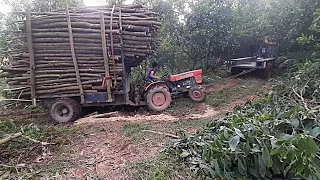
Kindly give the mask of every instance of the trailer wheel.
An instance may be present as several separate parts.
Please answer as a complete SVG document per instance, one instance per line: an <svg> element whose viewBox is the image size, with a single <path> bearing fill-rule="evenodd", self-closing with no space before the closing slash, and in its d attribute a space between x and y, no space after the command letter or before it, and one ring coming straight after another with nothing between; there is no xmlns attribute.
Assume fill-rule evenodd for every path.
<svg viewBox="0 0 320 180"><path fill-rule="evenodd" d="M50 109L50 115L53 120L59 123L64 123L71 122L76 120L80 117L81 113L81 106L79 102L77 100L69 98L60 98L55 100Z"/></svg>
<svg viewBox="0 0 320 180"><path fill-rule="evenodd" d="M164 87L162 87L156 86L148 91L147 96L147 105L149 109L155 111L160 112L158 111L163 111L168 108L171 102L171 95L169 91Z"/></svg>
<svg viewBox="0 0 320 180"><path fill-rule="evenodd" d="M194 89L189 90L189 96L193 101L197 102L201 102L205 100L206 96L206 94L203 89L196 88Z"/></svg>

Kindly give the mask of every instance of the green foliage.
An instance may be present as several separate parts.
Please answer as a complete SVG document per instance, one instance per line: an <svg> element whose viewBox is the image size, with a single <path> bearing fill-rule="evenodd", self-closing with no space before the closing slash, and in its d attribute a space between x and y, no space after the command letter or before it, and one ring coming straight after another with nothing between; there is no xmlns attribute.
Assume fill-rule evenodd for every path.
<svg viewBox="0 0 320 180"><path fill-rule="evenodd" d="M197 174L192 173L190 170L186 169L184 164L179 164L179 162L174 161L173 157L170 155L166 153L159 153L161 154L157 157L150 160L145 161L137 163L136 163L131 167L129 167L129 172L130 176L134 179L145 180L173 180L178 178L176 177L184 177L184 179L196 180L201 179L195 175Z"/></svg>
<svg viewBox="0 0 320 180"><path fill-rule="evenodd" d="M304 100L308 102L305 103L311 103L315 104L320 101L320 92L319 94L320 88L320 63L319 58L318 60L308 61L304 63L300 64L297 65L301 65L300 66L299 70L293 73L288 74L287 77L282 78L278 81L276 86L272 89L278 93L283 96L285 96L295 102L300 102Z"/></svg>
<svg viewBox="0 0 320 180"><path fill-rule="evenodd" d="M238 106L234 111L224 118L216 119L207 125L203 131L194 136L187 136L177 142L168 150L181 159L190 163L191 168L198 172L202 177L236 179L241 177L245 179L284 178L320 179L320 169L319 165L320 160L317 154L319 151L318 142L318 138L320 134L320 113L319 98L320 82L319 61L305 63L300 66L298 71L290 74L286 77L287 81L283 80L278 82L273 88L273 92L269 93L267 96L256 103L249 103L242 107Z"/></svg>
<svg viewBox="0 0 320 180"><path fill-rule="evenodd" d="M140 131L143 130L149 129L149 127L147 125L135 123L133 124L128 124L123 127L123 131L126 136L128 137L133 141L140 141L144 138L142 138L143 134L144 133Z"/></svg>
<svg viewBox="0 0 320 180"><path fill-rule="evenodd" d="M54 166L46 164L42 164L41 166L29 166L29 164L35 160L42 153L51 152L51 153L56 151L65 145L68 145L76 139L80 137L81 128L79 127L61 126L48 123L48 119L30 119L0 120L0 139L8 135L15 133L22 132L24 136L27 136L41 142L53 143L55 145L42 146L38 143L28 140L27 138L21 137L14 139L7 143L0 145L0 160L2 164L10 166L9 167L1 166L0 169L1 178L6 179L35 179L36 176L41 177L51 175L49 176L59 175L58 172L63 172L66 167L65 162L55 163ZM27 166L22 165L20 168L18 164L27 164Z"/></svg>
<svg viewBox="0 0 320 180"><path fill-rule="evenodd" d="M152 6L159 14L160 20L163 24L159 37L160 42L155 55L153 58L165 66L172 72L180 72L198 68L209 69L207 70L215 69L218 65L217 60L220 56L224 59L232 58L235 51L235 56L250 56L250 45L261 45L263 37L267 36L274 42L279 45L281 54L290 51L297 51L301 47L307 49L311 46L309 43L315 43L316 33L319 26L318 10L320 3L316 0L280 0L243 1L235 0L213 1L204 0L196 1L189 1L181 0L177 1L149 0L138 0L137 2ZM305 44L300 46L298 42Z"/></svg>
<svg viewBox="0 0 320 180"><path fill-rule="evenodd" d="M240 82L231 87L226 87L221 91L209 94L207 96L205 103L211 106L216 107L221 107L227 105L236 100L246 100L244 99L250 96L261 95L262 93L261 91L266 83L265 80L257 79L254 78L250 79L249 78L244 80L240 80Z"/></svg>
<svg viewBox="0 0 320 180"><path fill-rule="evenodd" d="M309 32L310 34L309 35L301 34L303 35L297 38L298 43L299 43L304 46L309 48L313 48L318 49L320 48L320 9L317 9L314 13L314 17L312 23L309 28L310 32Z"/></svg>
<svg viewBox="0 0 320 180"><path fill-rule="evenodd" d="M144 90L143 88L145 83L146 83L146 74L148 70L147 69L146 64L143 64L137 67L133 68L132 69L131 73L132 75L132 81L131 88L137 90L141 94L143 94ZM134 93L134 91L131 92Z"/></svg>
<svg viewBox="0 0 320 180"><path fill-rule="evenodd" d="M319 149L311 136L319 136L319 123L316 116L296 107L287 107L284 105L274 105L274 98L264 100L261 104L249 105L243 108L236 109L233 114L225 118L214 120L208 124L204 131L194 136L187 137L175 143L171 149L182 158L187 159L193 164L192 168L198 171L201 175L215 178L219 177L234 178L242 176L250 178L261 178L268 177L272 179L277 177L286 178L300 177L303 178L313 177L320 178L320 171L316 165L319 160L315 157Z"/></svg>

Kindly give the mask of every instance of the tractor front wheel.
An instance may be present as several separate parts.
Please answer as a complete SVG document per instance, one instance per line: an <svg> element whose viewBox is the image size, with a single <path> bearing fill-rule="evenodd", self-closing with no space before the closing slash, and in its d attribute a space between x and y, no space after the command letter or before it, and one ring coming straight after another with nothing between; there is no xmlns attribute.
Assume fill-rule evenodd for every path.
<svg viewBox="0 0 320 180"><path fill-rule="evenodd" d="M197 102L201 102L205 100L206 96L206 94L204 90L199 88L197 88L189 90L189 96L193 101Z"/></svg>
<svg viewBox="0 0 320 180"><path fill-rule="evenodd" d="M171 95L167 88L163 87L156 86L148 91L147 96L147 105L149 109L154 111L159 112L163 111L168 108L171 102Z"/></svg>
<svg viewBox="0 0 320 180"><path fill-rule="evenodd" d="M81 106L79 102L77 100L69 98L59 98L55 100L50 109L50 115L53 120L59 123L64 123L71 122L76 120L80 117L81 113Z"/></svg>

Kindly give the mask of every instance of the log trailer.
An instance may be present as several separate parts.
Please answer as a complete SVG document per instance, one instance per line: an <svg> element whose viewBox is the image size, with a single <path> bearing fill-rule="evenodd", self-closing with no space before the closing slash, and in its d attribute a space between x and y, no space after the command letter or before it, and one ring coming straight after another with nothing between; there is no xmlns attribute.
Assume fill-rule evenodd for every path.
<svg viewBox="0 0 320 180"><path fill-rule="evenodd" d="M205 96L204 90L201 86L202 78L202 70L198 70L170 76L168 81L152 83L145 86L143 94L138 93L131 85L131 68L140 65L153 51L155 47L157 29L162 25L157 21L157 14L149 9L139 5L126 5L124 6L106 6L82 8L70 8L48 12L14 12L22 18L16 22L18 30L10 32L15 35L9 38L13 39L12 48L7 53L10 60L10 65L1 67L6 77L7 82L11 87L12 96L18 99L31 100L33 105L37 105L39 101L49 105L51 118L60 123L70 122L76 120L80 117L82 107L125 105L138 106L147 105L153 111L163 111L169 106L172 94L189 92L190 97L196 101L202 101Z"/></svg>
<svg viewBox="0 0 320 180"><path fill-rule="evenodd" d="M249 57L237 58L229 60L228 60L224 62L228 68L231 68L231 71L232 75L240 75L248 73L253 71L257 71L260 76L266 78L270 76L273 68L274 68L276 58L276 50L277 46L268 44L263 44L265 45L260 45L258 50L250 53L253 55Z"/></svg>

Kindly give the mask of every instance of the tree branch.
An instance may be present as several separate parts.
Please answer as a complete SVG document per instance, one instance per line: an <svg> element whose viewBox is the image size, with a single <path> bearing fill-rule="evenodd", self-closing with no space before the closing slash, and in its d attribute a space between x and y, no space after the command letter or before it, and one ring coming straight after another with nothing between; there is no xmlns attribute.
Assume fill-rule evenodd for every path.
<svg viewBox="0 0 320 180"><path fill-rule="evenodd" d="M12 140L21 136L22 136L22 133L15 133L17 134L12 134L2 139L0 139L0 144L4 144Z"/></svg>
<svg viewBox="0 0 320 180"><path fill-rule="evenodd" d="M303 99L302 90L299 95L293 87L292 88L293 92L301 99L301 101L306 109L309 110L310 110L308 107L307 102L306 104L304 97Z"/></svg>
<svg viewBox="0 0 320 180"><path fill-rule="evenodd" d="M157 134L166 136L176 139L180 139L180 137L172 134L160 132L149 130L140 130L143 132L147 132Z"/></svg>

